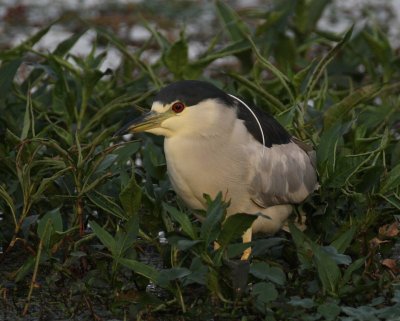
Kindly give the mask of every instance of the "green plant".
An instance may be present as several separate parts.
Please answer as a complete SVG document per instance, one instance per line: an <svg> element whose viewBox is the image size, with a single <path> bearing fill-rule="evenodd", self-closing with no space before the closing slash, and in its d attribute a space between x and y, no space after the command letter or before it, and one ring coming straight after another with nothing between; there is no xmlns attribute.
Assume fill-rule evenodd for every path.
<svg viewBox="0 0 400 321"><path fill-rule="evenodd" d="M15 282L17 289L25 289L23 313L28 314L38 291L55 291L59 302L65 302L63 316L72 317L89 310L91 319L106 311L110 317L146 319L209 318L219 319L318 320L391 320L400 313L400 296L396 250L399 245L398 223L400 206L399 61L385 34L376 26L337 35L319 31L317 24L328 1L277 1L272 9L237 13L223 1L216 1L214 6L221 28L202 55L194 60L188 59L189 37L183 32L172 42L150 24L143 22L153 36L138 50L133 52L111 32L77 20L80 31L59 44L53 52L37 52L33 47L55 24L41 30L19 46L0 53L0 211L5 212L0 231L0 240L4 245L2 278ZM298 215L306 214L308 228L302 232L290 222L290 234L256 238L249 244L241 244L240 237L255 217L240 214L226 218L225 209L230 203L220 195L209 203L207 213L192 213L176 198L170 187L160 139L144 135L127 142L112 137L127 117L139 115L138 106L150 106L152 95L165 83L190 78L209 80L273 114L291 133L315 146L321 188L295 210ZM89 55L83 58L71 54L71 49L87 30L96 31L97 38ZM100 70L108 48L117 49L123 58L120 67L114 72ZM143 54L148 48L157 48L162 55L154 64L147 63ZM233 67L214 68L216 59L234 56L237 64ZM241 251L252 246L252 260L247 263L238 261ZM0 281L2 297L9 295L6 281ZM158 231L165 231L168 243L159 242ZM24 67L30 70L23 78L19 74ZM206 215L202 224L195 215Z"/></svg>

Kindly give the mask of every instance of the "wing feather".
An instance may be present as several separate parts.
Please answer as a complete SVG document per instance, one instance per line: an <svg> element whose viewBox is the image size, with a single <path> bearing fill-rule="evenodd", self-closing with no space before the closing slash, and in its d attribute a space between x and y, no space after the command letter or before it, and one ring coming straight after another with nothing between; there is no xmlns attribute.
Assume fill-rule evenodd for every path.
<svg viewBox="0 0 400 321"><path fill-rule="evenodd" d="M264 208L275 205L300 203L312 192L318 187L314 158L312 148L297 139L292 139L290 143L286 144L274 145L269 148L265 147L264 155L258 158L258 164L256 164L252 179L250 185L250 191L253 202L259 206Z"/></svg>

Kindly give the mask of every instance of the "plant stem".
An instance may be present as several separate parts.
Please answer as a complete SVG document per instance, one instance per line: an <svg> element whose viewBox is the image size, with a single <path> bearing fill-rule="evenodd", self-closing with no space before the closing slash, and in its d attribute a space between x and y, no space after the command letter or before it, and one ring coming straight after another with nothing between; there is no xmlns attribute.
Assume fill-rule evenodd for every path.
<svg viewBox="0 0 400 321"><path fill-rule="evenodd" d="M43 246L43 237L39 242L34 269L31 281L28 295L27 300L24 307L22 315L26 315L27 314L29 307L31 298L33 291L34 285L36 281L41 254ZM48 229L49 223L48 221L45 228L44 236L45 235L46 235Z"/></svg>
<svg viewBox="0 0 400 321"><path fill-rule="evenodd" d="M176 288L177 294L176 296L178 300L181 307L183 313L186 313L186 308L183 297L182 292L180 288L179 284L176 280L175 284L176 282Z"/></svg>

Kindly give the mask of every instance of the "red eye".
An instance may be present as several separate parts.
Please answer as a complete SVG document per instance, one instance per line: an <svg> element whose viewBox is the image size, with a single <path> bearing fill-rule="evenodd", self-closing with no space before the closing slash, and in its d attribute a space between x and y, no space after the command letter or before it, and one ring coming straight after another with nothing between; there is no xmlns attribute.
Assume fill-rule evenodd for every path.
<svg viewBox="0 0 400 321"><path fill-rule="evenodd" d="M180 113L185 109L185 105L181 102L175 102L172 106L172 110L176 113Z"/></svg>

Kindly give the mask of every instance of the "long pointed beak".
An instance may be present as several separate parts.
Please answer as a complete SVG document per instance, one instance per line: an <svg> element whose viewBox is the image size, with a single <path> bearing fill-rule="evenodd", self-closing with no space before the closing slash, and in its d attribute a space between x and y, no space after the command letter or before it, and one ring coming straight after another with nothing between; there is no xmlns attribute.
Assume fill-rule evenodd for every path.
<svg viewBox="0 0 400 321"><path fill-rule="evenodd" d="M141 132L160 127L161 123L168 118L172 116L172 114L167 112L163 113L158 113L151 111L135 119L124 126L115 133L114 136L119 136L128 132L134 133Z"/></svg>

